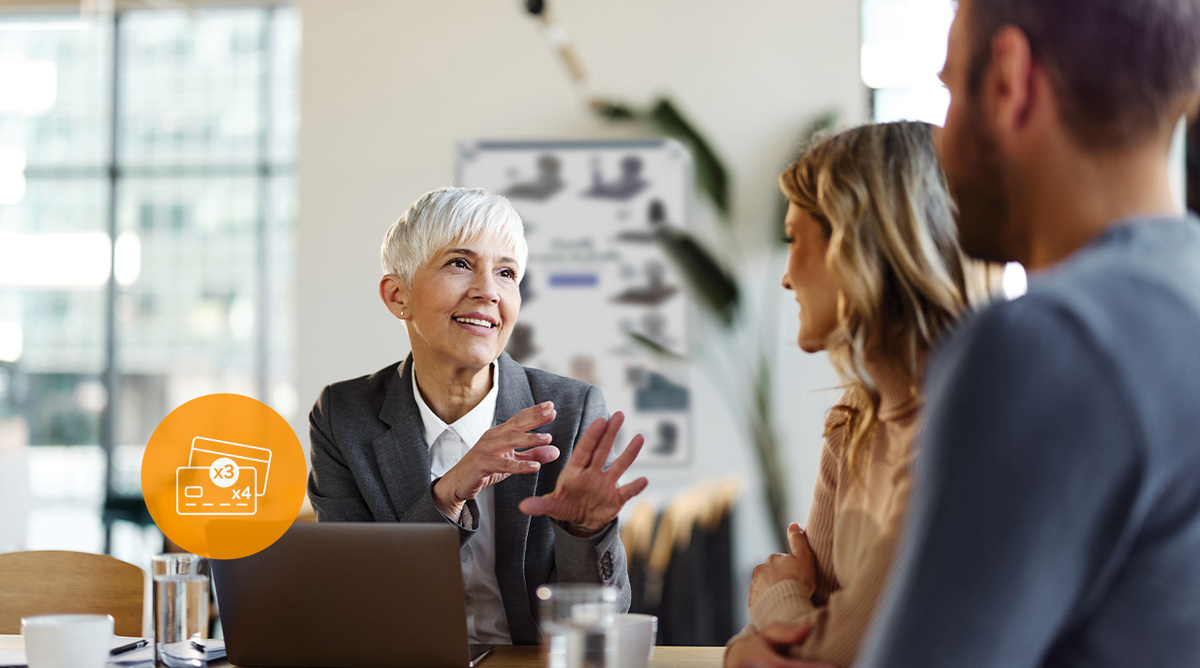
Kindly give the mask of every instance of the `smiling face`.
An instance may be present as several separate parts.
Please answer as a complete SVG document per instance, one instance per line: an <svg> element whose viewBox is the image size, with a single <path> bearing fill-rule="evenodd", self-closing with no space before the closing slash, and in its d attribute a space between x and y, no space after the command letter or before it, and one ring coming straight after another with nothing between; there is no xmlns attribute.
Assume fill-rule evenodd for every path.
<svg viewBox="0 0 1200 668"><path fill-rule="evenodd" d="M837 303L839 288L826 263L829 241L825 229L815 217L793 203L789 203L785 220L785 235L788 240L789 253L787 265L781 286L792 291L800 307L800 330L798 336L799 347L807 352L816 352L825 349L828 338L838 325Z"/></svg>
<svg viewBox="0 0 1200 668"><path fill-rule="evenodd" d="M397 316L406 321L414 357L422 367L435 366L450 369L482 369L495 360L503 351L518 317L521 301L518 285L518 266L515 252L497 240L483 238L461 240L434 254L415 272L407 289L393 276L385 277L381 285L384 301Z"/></svg>

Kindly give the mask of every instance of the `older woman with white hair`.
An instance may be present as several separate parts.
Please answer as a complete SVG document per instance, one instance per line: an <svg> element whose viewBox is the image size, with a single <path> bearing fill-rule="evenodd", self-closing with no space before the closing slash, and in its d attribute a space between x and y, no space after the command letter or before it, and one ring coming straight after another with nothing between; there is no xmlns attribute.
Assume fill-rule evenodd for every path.
<svg viewBox="0 0 1200 668"><path fill-rule="evenodd" d="M636 458L644 440L639 435L606 467L623 415L619 412L608 418L601 390L585 383L520 365L503 352L521 308L520 285L528 253L520 217L506 199L479 189L444 188L421 195L386 233L382 249L383 273L378 292L387 309L407 327L412 352L406 359L367 376L325 386L310 415L312 465L308 492L319 521L441 522L457 527L460 536L469 638L477 644L531 644L539 641L534 604L536 587L549 582L595 582L617 586L624 609L630 602L628 576L616 518L623 504L646 487L645 477L620 486L618 480Z"/></svg>

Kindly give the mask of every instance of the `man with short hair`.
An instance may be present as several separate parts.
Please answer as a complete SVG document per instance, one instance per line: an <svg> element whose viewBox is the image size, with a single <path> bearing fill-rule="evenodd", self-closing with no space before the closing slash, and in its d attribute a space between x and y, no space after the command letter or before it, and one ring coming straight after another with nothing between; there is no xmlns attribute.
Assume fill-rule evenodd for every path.
<svg viewBox="0 0 1200 668"><path fill-rule="evenodd" d="M1200 222L1180 215L1169 185L1167 152L1176 123L1200 100L1200 0L961 0L952 30L943 78L952 101L939 142L948 181L960 207L960 241L970 254L990 260L1022 262L1031 274L1027 296L985 309L949 338L930 366L924 431L918 447L916 486L901 553L860 666L1200 666Z"/></svg>

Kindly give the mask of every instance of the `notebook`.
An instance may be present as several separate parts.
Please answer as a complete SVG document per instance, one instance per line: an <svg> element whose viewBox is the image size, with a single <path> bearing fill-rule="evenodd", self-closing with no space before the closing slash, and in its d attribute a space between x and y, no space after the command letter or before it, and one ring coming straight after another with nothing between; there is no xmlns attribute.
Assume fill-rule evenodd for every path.
<svg viewBox="0 0 1200 668"><path fill-rule="evenodd" d="M272 667L347 668L391 667L406 668L460 668L474 666L492 647L487 645L469 646L457 531L451 526L428 524L370 523L299 523L292 526L276 543L255 555L235 560L212 560L212 570L228 659L234 665Z"/></svg>

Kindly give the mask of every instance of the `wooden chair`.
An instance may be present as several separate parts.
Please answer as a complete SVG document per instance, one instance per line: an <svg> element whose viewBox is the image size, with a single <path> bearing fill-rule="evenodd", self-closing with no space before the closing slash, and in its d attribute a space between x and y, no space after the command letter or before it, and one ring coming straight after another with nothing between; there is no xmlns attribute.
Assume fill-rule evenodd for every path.
<svg viewBox="0 0 1200 668"><path fill-rule="evenodd" d="M144 636L148 620L146 612L147 592L147 575L141 568L110 556L70 551L26 551L0 554L0 634L21 634L21 617L45 614L111 614L115 621L114 634L126 636Z"/></svg>

